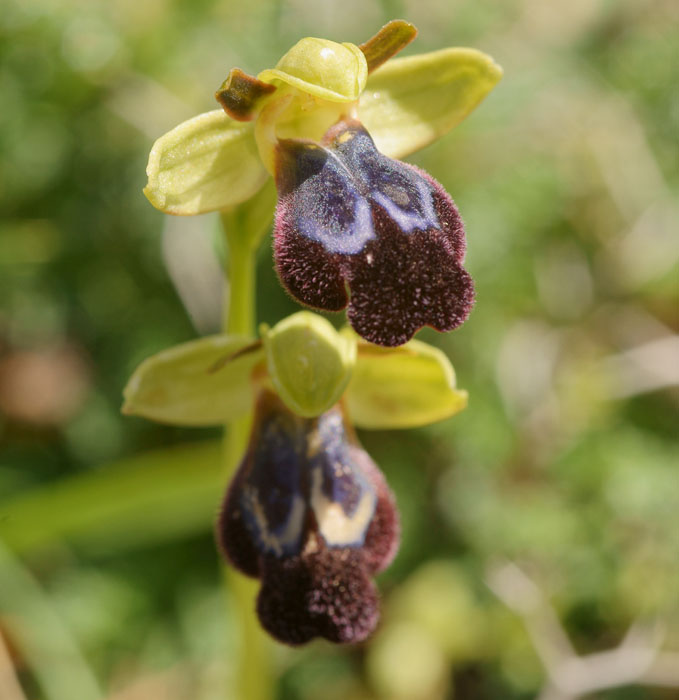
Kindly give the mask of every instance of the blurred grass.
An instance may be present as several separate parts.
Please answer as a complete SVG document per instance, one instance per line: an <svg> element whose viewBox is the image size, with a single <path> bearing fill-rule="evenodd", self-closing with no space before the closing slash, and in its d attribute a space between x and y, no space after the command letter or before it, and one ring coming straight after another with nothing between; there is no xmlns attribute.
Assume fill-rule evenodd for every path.
<svg viewBox="0 0 679 700"><path fill-rule="evenodd" d="M221 443L214 442L157 450L102 467L93 472L77 475L40 488L34 488L3 504L0 535L6 544L19 552L28 552L55 544L64 539L80 548L101 554L147 547L204 532L209 529L216 515L219 490L223 486L220 470Z"/></svg>
<svg viewBox="0 0 679 700"><path fill-rule="evenodd" d="M679 175L679 10L672 0L579 0L562 5L535 0L312 3L160 0L99 2L7 0L0 15L0 400L0 537L25 563L102 686L121 697L215 699L228 687L233 640L229 614L222 616L211 527L221 490L216 432L165 427L119 416L120 392L135 365L151 353L194 336L193 317L205 333L219 323L218 308L196 281L208 278L213 219L172 222L203 244L182 261L193 284L191 315L184 311L164 263L173 261L163 219L141 195L147 154L153 139L188 115L214 108L212 93L233 65L256 74L305 34L360 43L395 13L417 24L421 34L408 53L466 44L490 52L506 71L498 88L463 125L413 158L447 186L464 216L469 237L468 267L476 279L478 302L468 324L451 335L420 334L450 354L470 407L451 421L418 431L365 433L364 442L391 482L402 511L403 547L394 565L381 576L385 618L378 636L363 650L336 649L321 643L277 656L281 699L394 698L400 687L407 698L535 698L545 677L525 630L484 585L488 565L500 556L520 562L550 599L580 653L616 645L633 621L660 618L666 626L665 648L679 650L678 554L679 520L677 346L679 323L677 219ZM258 320L273 323L296 308L277 285L266 243L259 264ZM0 624L23 683L40 700L37 667L18 645L3 601ZM670 698L674 691L636 687L599 693L601 698ZM427 659L395 689L390 669L406 669L413 657ZM428 603L445 618L450 634L441 633Z"/></svg>

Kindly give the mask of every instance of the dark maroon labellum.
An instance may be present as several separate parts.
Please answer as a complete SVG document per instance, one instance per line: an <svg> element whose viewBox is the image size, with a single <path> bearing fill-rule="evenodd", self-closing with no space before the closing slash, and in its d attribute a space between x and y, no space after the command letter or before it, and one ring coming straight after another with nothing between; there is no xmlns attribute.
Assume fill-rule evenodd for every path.
<svg viewBox="0 0 679 700"><path fill-rule="evenodd" d="M217 527L218 542L229 560L243 573L262 579L257 608L261 623L277 640L296 646L320 635L333 642L359 642L371 633L378 620L378 595L371 577L389 564L398 546L398 519L393 499L381 473L347 427L339 406L312 420L292 414L274 393L263 392L259 399L248 451L230 486Z"/></svg>
<svg viewBox="0 0 679 700"><path fill-rule="evenodd" d="M328 131L321 144L300 140L280 140L277 148L276 181L279 197L274 232L274 251L278 275L289 293L306 306L338 312L349 304L348 319L356 331L369 342L394 347L406 342L424 325L443 331L453 330L467 319L474 299L473 282L462 266L466 245L463 223L453 202L441 185L420 169L380 154L367 131L355 120L341 121Z"/></svg>

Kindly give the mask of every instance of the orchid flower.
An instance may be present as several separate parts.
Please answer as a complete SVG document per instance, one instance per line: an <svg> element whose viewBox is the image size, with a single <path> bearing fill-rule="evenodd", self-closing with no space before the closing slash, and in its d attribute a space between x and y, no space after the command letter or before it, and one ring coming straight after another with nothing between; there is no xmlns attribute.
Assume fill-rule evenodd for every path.
<svg viewBox="0 0 679 700"><path fill-rule="evenodd" d="M272 326L261 325L258 338L227 334L205 337L162 352L141 363L126 386L124 412L168 423L195 426L228 424L253 414L249 441L236 443L244 453L229 486L217 520L216 537L222 553L239 571L261 581L256 607L261 624L276 639L295 646L318 636L341 643L362 641L372 632L379 618L378 594L372 578L389 564L398 547L399 520L394 499L380 470L360 445L353 428L388 429L416 427L448 418L466 407L467 393L456 388L453 366L441 351L411 338L423 326L449 331L466 320L474 299L473 282L463 267L466 243L463 223L455 204L443 187L425 172L398 159L437 139L464 118L487 94L502 74L490 57L472 49L448 49L402 59L392 57L413 39L417 30L405 21L392 21L361 46L312 38L301 39L275 66L252 77L235 67L215 95L222 109L195 117L158 139L150 153L146 196L159 210L180 216L220 210L230 251L232 277L238 277L237 260L250 262L273 211L271 177L278 193L273 232L274 263L283 287L304 306L326 311L347 310L349 325L338 332L328 320L305 310ZM253 310L244 276L233 295L247 302L228 327L248 334Z"/></svg>
<svg viewBox="0 0 679 700"><path fill-rule="evenodd" d="M415 37L415 27L396 19L361 46L313 38L302 39L284 55L275 67L252 77L235 68L215 95L224 109L202 114L180 125L157 141L149 158L146 195L156 207L170 214L188 215L229 208L254 197L272 175L279 193L274 228L274 262L284 288L305 307L334 312L348 307L348 320L358 334L370 342L390 347L404 344L424 325L443 331L453 330L467 318L474 300L473 282L462 266L466 248L464 227L457 208L442 186L420 169L396 160L430 143L461 121L489 92L501 76L501 69L486 55L473 49L453 48L405 58L391 58Z"/></svg>
<svg viewBox="0 0 679 700"><path fill-rule="evenodd" d="M352 425L372 429L416 427L450 417L466 407L467 393L456 388L453 368L442 351L415 340L398 348L382 348L366 342L347 327L338 333L325 318L302 310L270 328L262 326L260 339L216 335L192 341L162 352L144 361L127 382L123 412L174 424L199 426L225 423L255 409L249 444L225 497L217 525L217 541L228 560L241 571L262 581L257 607L261 623L276 639L296 646L318 635L335 642L359 642L371 633L378 621L378 596L371 578L389 564L398 547L399 523L395 502L381 472L358 442Z"/></svg>

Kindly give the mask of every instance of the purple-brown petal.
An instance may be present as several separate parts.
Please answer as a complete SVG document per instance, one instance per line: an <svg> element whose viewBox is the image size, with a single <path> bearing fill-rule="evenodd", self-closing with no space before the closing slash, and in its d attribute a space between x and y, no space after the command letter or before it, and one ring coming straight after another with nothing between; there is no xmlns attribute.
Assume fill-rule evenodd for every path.
<svg viewBox="0 0 679 700"><path fill-rule="evenodd" d="M403 20L392 20L380 29L378 33L359 46L365 56L368 67L368 72L371 73L410 43L417 34L417 29L411 24Z"/></svg>
<svg viewBox="0 0 679 700"><path fill-rule="evenodd" d="M348 320L356 332L368 341L379 345L392 347L404 344L423 326L429 326L438 331L449 331L461 325L469 315L474 297L472 280L466 271L453 261L453 256L439 233L426 232L411 238L392 228L380 241L379 245L369 248L359 261L355 262L350 271L351 300L347 314Z"/></svg>
<svg viewBox="0 0 679 700"><path fill-rule="evenodd" d="M373 209L376 205L385 212L404 233L411 234L436 228L440 225L434 201L435 181L418 169L385 156L378 151L370 135L357 120L348 120L337 124L326 132L324 140L352 175Z"/></svg>
<svg viewBox="0 0 679 700"><path fill-rule="evenodd" d="M370 457L367 452L357 445L352 445L353 458L362 472L372 484L375 489L377 497L374 515L366 532L362 549L367 570L374 575L384 570L390 565L398 550L400 539L400 523L394 497L381 471Z"/></svg>
<svg viewBox="0 0 679 700"><path fill-rule="evenodd" d="M364 640L374 629L379 618L378 595L375 587L368 575L363 553L359 550L347 548L328 548L321 542L317 550L283 560L267 556L262 565L262 587L257 600L257 611L263 627L278 640L291 645L303 644L318 635L334 643L355 643Z"/></svg>
<svg viewBox="0 0 679 700"><path fill-rule="evenodd" d="M265 83L237 68L233 68L224 82L216 92L215 97L230 117L239 121L248 121L253 119L263 100L276 90L275 86Z"/></svg>
<svg viewBox="0 0 679 700"><path fill-rule="evenodd" d="M402 164L403 168L412 171L431 186L433 203L440 226L412 234L404 233L387 211L377 204L373 209L377 241L369 243L364 252L353 260L347 276L352 295L347 316L356 332L370 342L385 346L397 346L406 342L424 325L442 332L453 330L467 319L474 302L474 288L472 279L461 265L465 251L464 227L459 213L452 200L439 183L422 171L410 165Z"/></svg>
<svg viewBox="0 0 679 700"><path fill-rule="evenodd" d="M274 246L275 265L280 281L291 296L301 303L309 307L329 311L340 311L347 306L348 296L344 279L341 269L339 255L327 252L323 245L298 235L288 217L289 208L284 200L280 200L276 215Z"/></svg>
<svg viewBox="0 0 679 700"><path fill-rule="evenodd" d="M274 253L280 280L291 295L307 306L332 311L342 310L349 299L348 320L357 332L369 342L392 347L406 342L424 325L443 332L455 329L468 318L474 299L473 281L462 266L466 245L463 223L453 201L440 184L422 170L379 154L368 132L355 120L344 120L328 130L321 144L293 140L281 141L278 148L277 177L279 200L274 231Z"/></svg>
<svg viewBox="0 0 679 700"><path fill-rule="evenodd" d="M276 184L279 196L279 206L283 211L282 215L299 236L321 243L327 252L343 255L352 255L361 251L369 240L375 237L369 203L365 199L360 183L355 180L346 163L333 151L313 142L294 140L280 140L276 150Z"/></svg>

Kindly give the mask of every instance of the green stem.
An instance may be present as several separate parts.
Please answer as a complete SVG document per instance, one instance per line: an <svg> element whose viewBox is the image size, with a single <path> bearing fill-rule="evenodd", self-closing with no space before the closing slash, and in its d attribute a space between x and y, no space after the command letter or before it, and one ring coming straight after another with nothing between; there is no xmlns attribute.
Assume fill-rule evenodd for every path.
<svg viewBox="0 0 679 700"><path fill-rule="evenodd" d="M274 693L274 681L270 665L269 642L261 628L255 613L255 597L259 583L245 577L226 564L223 568L223 576L228 595L235 605L236 613L239 617L240 647L237 662L237 700L272 700ZM255 323L255 262L256 246L247 229L247 217L240 217L238 210L222 213L222 223L228 250L227 260L228 288L225 294L223 325L225 331L233 335L253 336ZM250 413L226 426L223 455L225 483L229 482L247 447L252 417Z"/></svg>
<svg viewBox="0 0 679 700"><path fill-rule="evenodd" d="M242 232L227 229L232 225L237 223L236 217L223 215L222 219L228 248L228 279L226 295L228 299L224 306L223 328L228 334L252 336L255 330L255 252L251 248Z"/></svg>

